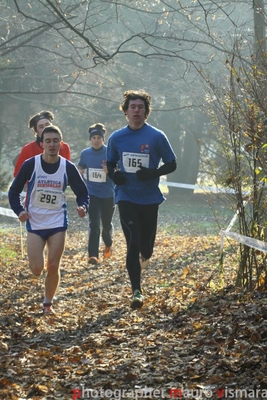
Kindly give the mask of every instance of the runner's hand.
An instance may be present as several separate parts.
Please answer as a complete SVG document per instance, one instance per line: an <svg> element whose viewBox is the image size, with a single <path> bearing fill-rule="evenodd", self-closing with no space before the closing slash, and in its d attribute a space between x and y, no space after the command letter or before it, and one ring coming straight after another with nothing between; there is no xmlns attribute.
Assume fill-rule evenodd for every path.
<svg viewBox="0 0 267 400"><path fill-rule="evenodd" d="M77 209L77 212L79 216L80 217L82 218L86 215L87 211L85 207L86 206L79 206L75 209Z"/></svg>
<svg viewBox="0 0 267 400"><path fill-rule="evenodd" d="M18 217L20 221L20 222L24 222L30 218L31 217L29 213L28 212L24 210L25 211L20 212L20 213Z"/></svg>
<svg viewBox="0 0 267 400"><path fill-rule="evenodd" d="M137 179L140 181L145 181L157 178L158 177L158 173L156 168L152 169L151 169L141 166L139 170L136 173Z"/></svg>
<svg viewBox="0 0 267 400"><path fill-rule="evenodd" d="M117 171L115 172L114 172L112 180L113 180L113 181L117 186L122 185L126 183L127 179L125 175L122 171Z"/></svg>

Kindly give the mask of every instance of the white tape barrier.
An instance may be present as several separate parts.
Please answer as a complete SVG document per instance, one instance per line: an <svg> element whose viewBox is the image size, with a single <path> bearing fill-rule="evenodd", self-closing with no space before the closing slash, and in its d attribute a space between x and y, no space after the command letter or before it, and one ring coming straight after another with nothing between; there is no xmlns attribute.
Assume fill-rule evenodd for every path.
<svg viewBox="0 0 267 400"><path fill-rule="evenodd" d="M221 239L220 250L222 251L224 244L224 236L228 236L234 239L240 243L242 243L248 246L267 253L267 243L253 238L244 236L240 234L229 231L233 226L239 214L238 210L234 215L228 226L226 230L221 230ZM169 182L164 181L160 181L160 184L170 186L196 190L197 189L204 191L210 192L225 193L235 193L234 189L222 189L214 187L206 187L195 185L186 184ZM248 201L244 201L244 207L247 205ZM247 191L246 194L250 194Z"/></svg>
<svg viewBox="0 0 267 400"><path fill-rule="evenodd" d="M202 191L220 193L235 193L235 190L231 189L220 188L207 186L202 186L190 184L178 183L173 182L169 182L162 180L160 180L160 184L163 185L173 187L178 187L188 189L200 190Z"/></svg>
<svg viewBox="0 0 267 400"><path fill-rule="evenodd" d="M248 246L267 253L267 243L256 239L244 236L240 234L236 233L230 231L236 220L239 213L238 210L235 214L226 230L221 230L221 243L220 248L222 252L224 241L224 236L228 236L234 239L239 242L244 244ZM186 188L189 189L198 189L210 191L215 192L227 192L220 189L212 187L202 187L195 185L186 184L161 181L160 183L163 185ZM15 218L18 218L16 214L12 210L0 207L0 215L3 215ZM2 192L1 195L7 195L7 193ZM233 190L229 190L228 193L233 193ZM22 193L21 195L25 196L27 193ZM243 205L246 206L247 202ZM22 252L23 254L23 249Z"/></svg>
<svg viewBox="0 0 267 400"><path fill-rule="evenodd" d="M21 252L22 258L24 255L23 236L23 231L22 224L19 220L17 215L11 209L0 207L0 215L3 215L9 217L16 218L18 221L20 225L20 234L21 248ZM0 192L0 197L9 195L7 194L9 193L4 192ZM20 196L26 196L26 193L24 192L20 194L22 195Z"/></svg>
<svg viewBox="0 0 267 400"><path fill-rule="evenodd" d="M229 231L233 226L239 214L238 210L234 215L228 226L226 230L222 230L220 234L221 238L220 250L222 251L224 244L224 236L228 236L234 239L240 243L242 243L248 246L267 253L267 243L253 238L244 236L240 234ZM209 192L224 193L235 193L234 189L222 189L214 187L206 187L195 185L186 184L169 182L164 181L160 181L160 184L169 186L178 187L189 189L200 190ZM250 192L244 192L247 196ZM244 208L248 202L244 202Z"/></svg>
<svg viewBox="0 0 267 400"><path fill-rule="evenodd" d="M0 215L8 216L9 217L18 218L18 217L13 211L13 210L1 207L0 208Z"/></svg>
<svg viewBox="0 0 267 400"><path fill-rule="evenodd" d="M236 192L232 189L226 189L208 186L201 186L197 185L180 183L170 182L164 180L160 180L160 184L163 185L173 187L177 187L194 190L199 190L208 192L223 193L234 193ZM11 217L17 217L13 212L12 210L0 207L0 215L3 215ZM8 192L0 192L0 197L4 196L8 196ZM26 196L26 192L22 192L20 196L25 197Z"/></svg>
<svg viewBox="0 0 267 400"><path fill-rule="evenodd" d="M231 189L227 190L214 187L204 187L196 185L190 184L179 183L169 182L162 180L160 182L161 185L176 187L178 187L188 189L200 190L209 192L226 193L233 193L235 192ZM3 215L13 217L17 217L13 212L12 210L3 208L0 207L0 215ZM8 192L0 192L0 197L4 196L8 196ZM26 192L22 192L21 194L22 198L26 196Z"/></svg>
<svg viewBox="0 0 267 400"><path fill-rule="evenodd" d="M0 192L0 197L4 196L8 196L8 192ZM26 192L21 192L21 196L24 197L26 197Z"/></svg>
<svg viewBox="0 0 267 400"><path fill-rule="evenodd" d="M225 231L227 232L230 231L234 224L239 214L239 210L237 210L229 224ZM244 201L243 203L244 209L248 203L248 201Z"/></svg>
<svg viewBox="0 0 267 400"><path fill-rule="evenodd" d="M13 211L13 210L6 208L0 207L0 215L8 216L9 217L18 218L18 217ZM8 196L8 192L0 192L0 199L3 196ZM21 197L26 197L26 192L22 192L21 195Z"/></svg>
<svg viewBox="0 0 267 400"><path fill-rule="evenodd" d="M239 214L239 210L237 210L229 224L226 230L221 230L220 234L221 238L220 247L220 251L222 252L224 245L224 240L225 236L228 236L235 240L248 246L264 252L267 252L267 243L254 238L249 237L242 235L238 233L231 232L231 230ZM244 202L244 208L248 204L248 200Z"/></svg>
<svg viewBox="0 0 267 400"><path fill-rule="evenodd" d="M267 252L267 243L250 237L244 236L240 234L228 231L221 230L221 239L222 237L221 246L221 251L223 247L223 240L224 236L228 236L235 240L248 246L256 249L263 252Z"/></svg>

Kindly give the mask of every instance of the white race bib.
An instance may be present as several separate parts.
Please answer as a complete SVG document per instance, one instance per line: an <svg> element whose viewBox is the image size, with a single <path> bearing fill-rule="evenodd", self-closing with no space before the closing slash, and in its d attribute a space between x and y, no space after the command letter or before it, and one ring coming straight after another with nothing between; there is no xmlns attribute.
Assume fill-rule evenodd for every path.
<svg viewBox="0 0 267 400"><path fill-rule="evenodd" d="M136 173L136 171L140 169L141 166L148 168L149 166L149 160L150 154L136 153L123 152L122 155L122 159L123 165L125 172L132 173Z"/></svg>
<svg viewBox="0 0 267 400"><path fill-rule="evenodd" d="M43 189L37 189L34 197L33 204L35 207L58 210L61 208L62 202L62 195L63 195L62 191L54 191L50 189L45 189L41 188Z"/></svg>
<svg viewBox="0 0 267 400"><path fill-rule="evenodd" d="M106 182L106 174L104 170L102 169L93 168L89 168L88 175L88 177L89 181L96 182Z"/></svg>

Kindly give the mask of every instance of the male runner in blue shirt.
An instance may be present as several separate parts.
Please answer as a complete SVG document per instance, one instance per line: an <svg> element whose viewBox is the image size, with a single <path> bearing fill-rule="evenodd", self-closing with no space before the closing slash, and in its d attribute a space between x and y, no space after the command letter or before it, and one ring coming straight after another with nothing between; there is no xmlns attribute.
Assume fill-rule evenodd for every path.
<svg viewBox="0 0 267 400"><path fill-rule="evenodd" d="M101 234L104 244L104 249L103 253L104 259L108 259L111 255L112 251L113 235L113 228L112 219L115 207L114 202L114 184L107 174L106 159L107 146L103 143L106 129L103 123L97 123L90 126L88 130L91 143L91 147L82 150L78 166L85 179L90 197L89 215L88 260L89 264L98 264L99 260L99 248L101 225L102 223L102 230Z"/></svg>
<svg viewBox="0 0 267 400"><path fill-rule="evenodd" d="M143 306L143 297L141 287L141 268L147 265L152 254L156 235L158 211L159 206L165 199L159 188L159 177L173 172L176 168L176 156L164 132L150 125L146 121L151 111L151 97L146 91L129 90L124 93L124 98L120 106L128 121L128 125L112 133L108 141L107 152L107 166L109 175L115 184L115 203L118 204L121 224L127 245L126 265L131 283L133 295L131 306L134 310ZM159 167L160 162L164 163Z"/></svg>

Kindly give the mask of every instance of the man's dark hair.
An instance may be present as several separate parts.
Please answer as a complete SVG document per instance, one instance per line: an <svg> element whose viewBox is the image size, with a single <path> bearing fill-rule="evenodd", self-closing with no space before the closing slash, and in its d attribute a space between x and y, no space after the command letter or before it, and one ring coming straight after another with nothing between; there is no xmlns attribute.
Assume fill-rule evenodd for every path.
<svg viewBox="0 0 267 400"><path fill-rule="evenodd" d="M34 129L34 132L36 132L37 126L37 122L42 119L47 119L51 122L54 118L54 114L50 111L44 110L36 114L31 117L30 118L28 122L28 127Z"/></svg>
<svg viewBox="0 0 267 400"><path fill-rule="evenodd" d="M59 134L61 142L63 140L63 136L61 131L60 128L54 125L50 125L46 127L45 127L42 132L40 141L43 142L44 138L44 134L48 132L52 132L57 133Z"/></svg>
<svg viewBox="0 0 267 400"><path fill-rule="evenodd" d="M130 100L135 100L140 99L144 101L145 107L145 118L146 120L149 116L152 110L151 101L151 96L146 92L142 90L129 90L123 93L123 98L124 98L121 104L120 105L120 110L121 110L125 113L128 109Z"/></svg>

